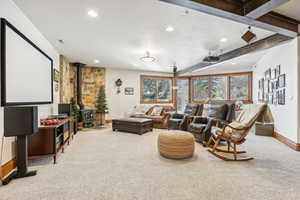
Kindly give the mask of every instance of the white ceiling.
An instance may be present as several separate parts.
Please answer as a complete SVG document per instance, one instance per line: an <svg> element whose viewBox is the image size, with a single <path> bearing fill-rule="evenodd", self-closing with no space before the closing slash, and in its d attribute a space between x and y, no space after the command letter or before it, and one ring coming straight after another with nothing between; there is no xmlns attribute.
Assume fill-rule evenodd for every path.
<svg viewBox="0 0 300 200"><path fill-rule="evenodd" d="M59 52L64 55L72 61L81 62L94 66L157 71L172 71L168 66L176 62L178 66L179 70L198 63L208 54L209 50L221 49L225 52L245 45L245 42L240 39L241 34L248 29L246 25L191 10L186 16L184 8L154 0L63 0L65 1L57 0L40 1L34 0L13 0L45 36L56 48ZM155 63L147 65L138 59L143 56L147 50L157 59ZM253 28L259 39L272 35L273 33L260 29ZM87 15L88 9L93 9L97 11L100 16L96 18L91 18ZM168 25L172 25L175 29L173 33L166 32L165 29ZM220 43L219 40L224 37L228 38L227 43ZM57 41L60 39L64 40L64 46ZM100 60L99 64L92 63L96 59Z"/></svg>
<svg viewBox="0 0 300 200"><path fill-rule="evenodd" d="M289 17L296 19L300 21L300 0L290 0L288 3L284 4L280 7L274 10L274 11Z"/></svg>

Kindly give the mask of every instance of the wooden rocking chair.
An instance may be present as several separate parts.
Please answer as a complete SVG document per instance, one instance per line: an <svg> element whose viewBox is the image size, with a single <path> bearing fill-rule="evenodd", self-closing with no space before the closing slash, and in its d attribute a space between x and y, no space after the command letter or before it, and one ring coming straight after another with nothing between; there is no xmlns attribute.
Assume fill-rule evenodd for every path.
<svg viewBox="0 0 300 200"><path fill-rule="evenodd" d="M246 140L245 138L259 117L261 117L264 112L266 108L265 104L253 104L249 105L246 105L244 110L240 114L237 119L238 120L224 126L222 129L217 127L212 127L212 135L207 144L208 148L213 140L214 144L212 149L208 149L208 151L217 157L225 161L245 161L252 160L252 157L246 158L238 158L237 155L239 154L246 153L246 151L236 151L236 145L243 144ZM218 146L221 141L226 141L228 146L227 145L227 150L219 149ZM217 153L220 152L233 154L233 158L228 158Z"/></svg>

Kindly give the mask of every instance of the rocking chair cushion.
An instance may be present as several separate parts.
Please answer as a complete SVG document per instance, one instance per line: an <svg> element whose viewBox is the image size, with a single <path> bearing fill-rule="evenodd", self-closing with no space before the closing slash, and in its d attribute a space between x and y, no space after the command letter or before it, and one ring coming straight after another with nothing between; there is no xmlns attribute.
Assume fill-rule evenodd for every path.
<svg viewBox="0 0 300 200"><path fill-rule="evenodd" d="M235 134L232 134L228 132L222 132L224 131L220 128L214 126L213 128L212 126L211 133L215 136L222 136L222 138L228 140L228 141L239 142L243 137L244 136L240 133L236 132L233 133Z"/></svg>

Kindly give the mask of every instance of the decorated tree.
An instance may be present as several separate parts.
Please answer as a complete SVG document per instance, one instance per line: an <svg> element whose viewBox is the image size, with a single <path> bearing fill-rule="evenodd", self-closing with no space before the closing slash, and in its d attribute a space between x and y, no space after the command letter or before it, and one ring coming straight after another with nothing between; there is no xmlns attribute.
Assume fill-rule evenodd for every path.
<svg viewBox="0 0 300 200"><path fill-rule="evenodd" d="M108 109L106 99L105 89L103 85L100 88L97 99L96 104L96 114L98 114L100 118L100 125L103 125L104 119L105 118L103 118L106 113L108 113Z"/></svg>
<svg viewBox="0 0 300 200"><path fill-rule="evenodd" d="M71 114L78 122L79 120L79 110L77 106L76 102L74 98L71 98L70 103L72 111Z"/></svg>

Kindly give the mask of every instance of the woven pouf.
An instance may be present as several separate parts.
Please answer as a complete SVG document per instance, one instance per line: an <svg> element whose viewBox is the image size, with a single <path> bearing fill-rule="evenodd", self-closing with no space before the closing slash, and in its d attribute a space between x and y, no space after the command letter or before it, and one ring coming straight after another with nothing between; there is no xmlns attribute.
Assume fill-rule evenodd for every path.
<svg viewBox="0 0 300 200"><path fill-rule="evenodd" d="M164 157L172 159L183 159L192 157L194 152L194 148L195 143L194 140L194 136L190 133L182 131L176 131L172 130L170 131L165 131L160 133L158 137L158 144L157 142L159 154Z"/></svg>

